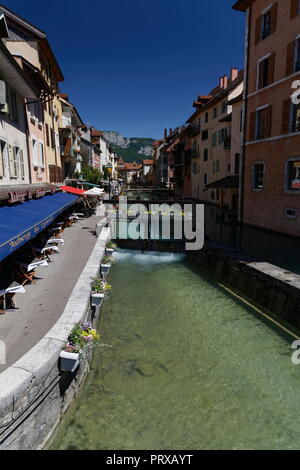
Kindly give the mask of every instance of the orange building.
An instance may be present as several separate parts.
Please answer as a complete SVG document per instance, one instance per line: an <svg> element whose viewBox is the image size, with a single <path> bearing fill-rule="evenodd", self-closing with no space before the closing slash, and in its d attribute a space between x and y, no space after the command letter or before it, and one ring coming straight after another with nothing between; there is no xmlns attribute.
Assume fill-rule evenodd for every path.
<svg viewBox="0 0 300 470"><path fill-rule="evenodd" d="M242 188L241 219L244 223L300 237L300 106L291 99L295 87L300 88L294 82L300 78L300 0L281 0L270 2L270 0L239 0L232 7L236 10L246 12L247 16L245 89L246 109L243 161L244 170Z"/></svg>
<svg viewBox="0 0 300 470"><path fill-rule="evenodd" d="M228 78L226 74L220 78L219 83L208 95L198 97L193 104L196 110L187 122L189 124L192 143L192 172L191 176L192 190L192 197L197 200L212 204L219 205L224 209L237 213L238 209L239 179L239 161L241 149L241 118L243 83L243 71L238 72L237 68L232 68Z"/></svg>

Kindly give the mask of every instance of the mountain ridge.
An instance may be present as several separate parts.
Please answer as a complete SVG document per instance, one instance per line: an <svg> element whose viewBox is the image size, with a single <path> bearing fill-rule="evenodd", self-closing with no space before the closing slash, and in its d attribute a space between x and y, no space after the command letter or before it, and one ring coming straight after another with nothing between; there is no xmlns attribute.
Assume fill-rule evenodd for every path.
<svg viewBox="0 0 300 470"><path fill-rule="evenodd" d="M155 139L146 137L145 138L135 137L128 138L116 131L103 131L104 136L111 144L113 151L123 158L124 161L129 163L134 161L139 162L146 159L151 159L152 155L152 145L155 141Z"/></svg>

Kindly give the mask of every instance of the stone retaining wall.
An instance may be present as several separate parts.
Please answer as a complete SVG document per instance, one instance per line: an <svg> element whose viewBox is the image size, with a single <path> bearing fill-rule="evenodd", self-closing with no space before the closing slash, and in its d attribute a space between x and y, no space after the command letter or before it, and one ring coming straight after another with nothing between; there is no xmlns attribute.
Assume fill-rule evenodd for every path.
<svg viewBox="0 0 300 470"><path fill-rule="evenodd" d="M194 264L204 269L213 275L218 281L240 293L289 324L293 327L300 330L300 276L268 263L256 262L240 255L229 249L215 245L211 243L206 245L202 251L189 253L189 258Z"/></svg>
<svg viewBox="0 0 300 470"><path fill-rule="evenodd" d="M42 448L52 433L76 395L83 379L88 371L91 351L81 363L79 370L74 374L59 372L59 355L74 325L78 322L90 319L97 321L97 313L93 319L90 305L91 279L99 276L100 263L105 253L105 246L110 237L110 230L103 227L94 249L76 285L61 317L44 338L23 357L0 375L0 450L33 450Z"/></svg>

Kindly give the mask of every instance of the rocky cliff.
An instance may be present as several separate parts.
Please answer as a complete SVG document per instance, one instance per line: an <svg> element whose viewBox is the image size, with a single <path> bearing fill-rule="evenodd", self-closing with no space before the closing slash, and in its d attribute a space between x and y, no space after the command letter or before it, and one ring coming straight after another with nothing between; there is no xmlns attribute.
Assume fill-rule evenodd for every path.
<svg viewBox="0 0 300 470"><path fill-rule="evenodd" d="M140 138L134 137L130 138L124 137L119 133L115 131L104 131L104 136L112 145L114 151L123 158L125 162L140 161L144 159L150 159L152 155L152 145L155 140L151 138Z"/></svg>

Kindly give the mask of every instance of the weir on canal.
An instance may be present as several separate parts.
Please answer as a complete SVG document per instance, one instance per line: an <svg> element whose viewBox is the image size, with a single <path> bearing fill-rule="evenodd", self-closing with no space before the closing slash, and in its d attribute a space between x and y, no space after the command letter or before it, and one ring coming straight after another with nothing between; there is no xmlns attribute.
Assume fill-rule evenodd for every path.
<svg viewBox="0 0 300 470"><path fill-rule="evenodd" d="M121 250L116 255L116 262L111 271L109 280L113 288L102 309L99 327L103 344L95 349L91 372L76 404L68 414L51 445L51 449L107 449L111 450L170 449L298 449L300 436L299 399L300 368L291 363L291 338L260 317L249 307L230 295L200 271L189 265L183 255L160 253L149 253Z"/></svg>

